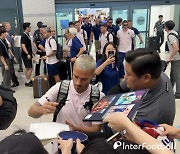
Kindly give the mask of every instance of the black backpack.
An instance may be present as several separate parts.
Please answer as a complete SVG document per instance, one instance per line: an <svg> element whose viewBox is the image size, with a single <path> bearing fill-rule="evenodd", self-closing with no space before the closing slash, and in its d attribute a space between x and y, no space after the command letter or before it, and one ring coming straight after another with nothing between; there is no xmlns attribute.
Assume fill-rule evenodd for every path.
<svg viewBox="0 0 180 154"><path fill-rule="evenodd" d="M180 54L180 35L178 35L174 33L169 33L167 37L167 41L170 42L169 37L169 35L171 35L175 36L178 40L179 47L179 51L178 51ZM165 47L165 51L169 51L169 48L167 43L166 41Z"/></svg>
<svg viewBox="0 0 180 154"><path fill-rule="evenodd" d="M65 104L66 100L67 100L69 88L70 82L70 80L63 80L60 85L58 94L57 98L57 102L60 104L56 107L56 109L53 116L53 122L56 122L57 116L59 112ZM84 106L84 108L85 108L90 111L91 111L92 107L93 107L94 103L98 102L100 98L100 92L98 88L98 87L92 85L91 88L90 98L89 102L86 102Z"/></svg>
<svg viewBox="0 0 180 154"><path fill-rule="evenodd" d="M0 86L0 96L2 97L3 103L0 107L0 130L2 130L7 129L15 118L17 111L17 104L16 100L13 96L13 92L12 91L7 89L2 86Z"/></svg>
<svg viewBox="0 0 180 154"><path fill-rule="evenodd" d="M107 37L106 36L108 43L109 41L109 35L112 34L113 38L113 42L116 46L117 44L117 40L118 40L116 35L112 32L113 33L108 32ZM102 32L100 35L101 38L102 34Z"/></svg>
<svg viewBox="0 0 180 154"><path fill-rule="evenodd" d="M49 41L49 45L51 49L51 47L50 40L53 39L55 40L57 45L57 49L56 56L58 60L61 60L63 57L63 49L62 45L57 42L58 41L53 38L50 38Z"/></svg>

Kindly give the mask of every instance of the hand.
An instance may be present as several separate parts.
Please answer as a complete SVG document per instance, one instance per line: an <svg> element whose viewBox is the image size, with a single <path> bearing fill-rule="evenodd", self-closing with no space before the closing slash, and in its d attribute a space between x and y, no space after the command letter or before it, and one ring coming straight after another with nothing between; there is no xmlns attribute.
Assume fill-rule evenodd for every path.
<svg viewBox="0 0 180 154"><path fill-rule="evenodd" d="M180 129L177 128L166 124L161 124L160 126L164 128L166 130L159 135L164 136L166 135L172 139L176 139L180 138Z"/></svg>
<svg viewBox="0 0 180 154"><path fill-rule="evenodd" d="M46 60L47 58L47 56L45 56L41 57L42 60Z"/></svg>
<svg viewBox="0 0 180 154"><path fill-rule="evenodd" d="M76 58L76 57L70 59L71 62L75 62Z"/></svg>
<svg viewBox="0 0 180 154"><path fill-rule="evenodd" d="M131 124L131 121L124 115L125 114L121 112L117 112L112 114L111 114L102 121L107 122L108 122L108 126L114 129L115 130L119 131L126 130L126 129L128 126L129 121Z"/></svg>
<svg viewBox="0 0 180 154"><path fill-rule="evenodd" d="M29 53L27 56L28 61L29 60L31 60L31 55Z"/></svg>
<svg viewBox="0 0 180 154"><path fill-rule="evenodd" d="M110 57L106 59L108 60L105 61L106 65L107 65L111 64L115 62L115 57L113 56Z"/></svg>
<svg viewBox="0 0 180 154"><path fill-rule="evenodd" d="M14 62L17 64L18 63L16 57L14 57Z"/></svg>
<svg viewBox="0 0 180 154"><path fill-rule="evenodd" d="M0 106L2 106L3 102L1 95L0 98Z"/></svg>
<svg viewBox="0 0 180 154"><path fill-rule="evenodd" d="M85 146L81 143L80 139L77 139L76 142L76 150L77 154L80 154L84 148Z"/></svg>
<svg viewBox="0 0 180 154"><path fill-rule="evenodd" d="M169 58L167 61L168 63L172 61L172 58Z"/></svg>
<svg viewBox="0 0 180 154"><path fill-rule="evenodd" d="M5 70L9 70L9 68L7 64L4 65Z"/></svg>
<svg viewBox="0 0 180 154"><path fill-rule="evenodd" d="M78 130L77 127L76 127L72 124L70 122L66 121L66 124L69 125L69 130L72 131L77 131Z"/></svg>
<svg viewBox="0 0 180 154"><path fill-rule="evenodd" d="M46 102L42 107L43 116L44 115L54 113L56 109L56 105L57 107L59 103L55 102Z"/></svg>
<svg viewBox="0 0 180 154"><path fill-rule="evenodd" d="M43 51L38 49L37 48L37 52L41 53Z"/></svg>
<svg viewBox="0 0 180 154"><path fill-rule="evenodd" d="M140 44L144 44L143 39L142 41L141 39Z"/></svg>
<svg viewBox="0 0 180 154"><path fill-rule="evenodd" d="M58 147L61 151L63 154L71 154L71 150L73 146L73 139L71 138L67 140L58 139L59 146Z"/></svg>

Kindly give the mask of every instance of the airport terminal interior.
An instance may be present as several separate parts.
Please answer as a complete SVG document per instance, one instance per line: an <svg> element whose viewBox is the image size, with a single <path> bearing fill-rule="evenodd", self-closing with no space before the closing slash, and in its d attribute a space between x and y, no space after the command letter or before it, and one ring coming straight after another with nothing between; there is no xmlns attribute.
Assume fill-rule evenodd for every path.
<svg viewBox="0 0 180 154"><path fill-rule="evenodd" d="M59 44L61 44L65 49L66 41L65 34L70 22L78 21L83 24L84 21L88 16L90 24L95 25L95 20L97 19L103 22L107 23L109 18L112 18L114 26L116 23L116 19L121 18L124 20L132 20L133 27L137 28L141 35L143 42L140 43L139 37L135 36L136 44L136 48L143 48L148 47L148 41L150 37L156 36L156 32L154 30L154 25L158 20L158 15L163 15L163 21L173 20L175 24L174 30L180 34L180 0L158 0L160 1L152 0L115 0L111 1L107 0L61 0L13 0L3 0L0 6L0 23L7 22L11 23L11 29L9 32L10 36L13 35L16 39L14 43L14 54L17 59L19 59L21 48L20 39L23 32L22 24L25 22L31 22L31 27L30 36L32 41L34 32L37 28L37 22L41 21L45 25L48 27L54 27L56 32L55 34ZM33 87L24 86L26 81L24 62L22 65L23 71L19 71L19 64L14 64L15 72L19 82L19 86L11 88L17 101L17 114L11 125L5 130L0 130L0 141L20 128L29 131L31 123L52 122L53 116L52 114L44 115L37 119L33 118L28 115L28 109L39 99L33 97ZM166 51L165 50L165 43L167 40L167 33L163 30L164 41L160 48L160 52L156 51L160 56L162 60L167 61L171 53ZM180 126L180 99L175 99L175 108L176 112L173 126ZM93 41L90 53L89 53L96 61L96 56L95 41ZM180 154L180 140L175 140L175 153ZM169 64L165 72L170 78L171 65ZM41 62L40 71L40 75L44 76L43 69L45 64ZM31 78L35 77L35 65L33 62L33 70ZM3 80L2 74L0 71L0 84ZM43 144L45 145L49 142L45 142ZM35 50L34 46L32 49Z"/></svg>

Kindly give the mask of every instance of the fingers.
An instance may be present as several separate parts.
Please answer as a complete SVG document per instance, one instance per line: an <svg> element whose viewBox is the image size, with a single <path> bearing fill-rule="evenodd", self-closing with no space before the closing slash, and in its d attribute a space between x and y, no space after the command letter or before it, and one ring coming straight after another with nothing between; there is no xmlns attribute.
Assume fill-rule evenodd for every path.
<svg viewBox="0 0 180 154"><path fill-rule="evenodd" d="M48 102L43 105L44 114L54 113L56 109L56 106L59 104L55 102Z"/></svg>

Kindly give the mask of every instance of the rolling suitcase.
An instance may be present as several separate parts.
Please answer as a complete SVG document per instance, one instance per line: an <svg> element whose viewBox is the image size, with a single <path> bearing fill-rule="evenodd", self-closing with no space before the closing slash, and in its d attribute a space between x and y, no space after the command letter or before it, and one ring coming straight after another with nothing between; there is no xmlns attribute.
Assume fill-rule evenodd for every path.
<svg viewBox="0 0 180 154"><path fill-rule="evenodd" d="M32 79L33 88L33 92L34 98L39 98L43 96L48 90L49 89L48 78L43 76L37 76Z"/></svg>
<svg viewBox="0 0 180 154"><path fill-rule="evenodd" d="M158 49L158 45L159 45L157 36L152 36L154 37L149 37L148 40L148 49L151 51L157 51Z"/></svg>

